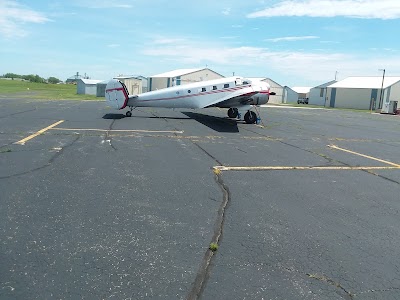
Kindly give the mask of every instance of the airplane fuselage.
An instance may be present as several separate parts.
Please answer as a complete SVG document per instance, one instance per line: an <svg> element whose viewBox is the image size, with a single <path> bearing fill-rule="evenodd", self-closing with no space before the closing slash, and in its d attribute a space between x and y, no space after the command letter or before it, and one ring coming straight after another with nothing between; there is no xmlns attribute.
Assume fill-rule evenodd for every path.
<svg viewBox="0 0 400 300"><path fill-rule="evenodd" d="M127 104L128 106L143 107L154 107L177 108L192 108L192 109L205 107L221 98L240 96L247 97L242 94L248 94L247 98L250 97L254 90L250 84L244 84L238 85L234 79L228 81L224 77L224 80L205 81L204 84L199 83L176 86L154 91L148 92L129 99Z"/></svg>
<svg viewBox="0 0 400 300"><path fill-rule="evenodd" d="M109 105L117 109L140 107L184 108L196 109L200 108L213 107L229 108L228 115L233 117L239 115L238 110L248 110L250 117L245 117L246 122L253 122L256 118L255 114L251 113L250 109L252 105L261 105L268 102L270 93L270 88L268 84L264 82L247 80L242 77L230 77L175 86L166 88L137 95L129 95L125 85L121 82L114 79L109 81L106 88L106 99ZM131 116L131 112L127 112L127 116Z"/></svg>

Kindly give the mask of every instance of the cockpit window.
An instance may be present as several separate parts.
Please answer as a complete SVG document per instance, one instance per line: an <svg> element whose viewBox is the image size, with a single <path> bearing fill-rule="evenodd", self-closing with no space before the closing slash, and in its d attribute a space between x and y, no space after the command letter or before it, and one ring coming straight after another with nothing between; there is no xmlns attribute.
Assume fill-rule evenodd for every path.
<svg viewBox="0 0 400 300"><path fill-rule="evenodd" d="M245 79L237 78L235 82L236 86L245 85L251 84L251 81L247 79Z"/></svg>

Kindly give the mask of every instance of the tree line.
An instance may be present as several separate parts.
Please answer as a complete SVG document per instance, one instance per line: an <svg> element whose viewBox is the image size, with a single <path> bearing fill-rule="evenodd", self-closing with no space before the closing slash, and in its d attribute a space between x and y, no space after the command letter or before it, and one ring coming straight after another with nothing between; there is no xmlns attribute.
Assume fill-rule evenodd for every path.
<svg viewBox="0 0 400 300"><path fill-rule="evenodd" d="M27 75L21 75L13 73L7 73L2 76L4 78L13 78L11 79L17 78L26 80L32 82L43 83L47 83L56 84L61 82L61 80L55 77L50 77L46 79L41 77L38 75L31 74Z"/></svg>

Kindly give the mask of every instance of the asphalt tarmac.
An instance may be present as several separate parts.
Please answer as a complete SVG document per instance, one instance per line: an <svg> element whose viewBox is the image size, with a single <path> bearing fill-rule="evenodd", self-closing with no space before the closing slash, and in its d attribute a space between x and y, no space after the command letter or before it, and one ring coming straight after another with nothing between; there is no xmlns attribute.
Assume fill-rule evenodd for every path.
<svg viewBox="0 0 400 300"><path fill-rule="evenodd" d="M261 125L250 125L226 118L226 109L177 110L142 108L133 111L133 117L127 119L122 112L109 109L104 102L86 101L46 101L3 97L0 101L0 299L334 299L400 299L400 134L400 117L353 111L275 107L260 107ZM217 251L208 250L211 242L218 244Z"/></svg>

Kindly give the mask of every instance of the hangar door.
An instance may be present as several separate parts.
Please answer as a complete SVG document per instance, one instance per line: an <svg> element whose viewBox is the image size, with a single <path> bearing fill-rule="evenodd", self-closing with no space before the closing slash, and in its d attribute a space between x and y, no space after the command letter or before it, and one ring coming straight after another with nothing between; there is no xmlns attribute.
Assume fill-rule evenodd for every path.
<svg viewBox="0 0 400 300"><path fill-rule="evenodd" d="M331 108L335 107L336 95L336 88L332 88L331 92L330 103L330 107L333 107Z"/></svg>

